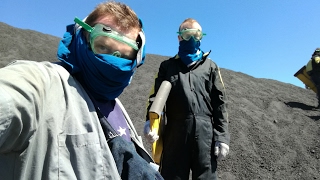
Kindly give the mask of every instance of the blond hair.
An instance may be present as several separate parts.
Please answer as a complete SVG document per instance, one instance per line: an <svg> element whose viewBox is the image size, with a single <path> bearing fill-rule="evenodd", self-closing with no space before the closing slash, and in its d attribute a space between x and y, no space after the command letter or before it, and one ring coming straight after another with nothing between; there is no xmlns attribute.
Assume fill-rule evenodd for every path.
<svg viewBox="0 0 320 180"><path fill-rule="evenodd" d="M94 23L99 17L104 16L111 16L114 18L114 22L116 22L116 26L123 30L127 30L132 28L136 28L140 30L141 30L141 26L138 18L135 12L128 6L122 3L113 1L107 1L109 2L104 2L97 5L95 9L89 14L85 21L85 22L91 26L92 26L96 25Z"/></svg>
<svg viewBox="0 0 320 180"><path fill-rule="evenodd" d="M194 20L196 19L190 18L185 19L181 24L180 24L178 32L179 31L183 30L180 28L185 24L189 24L198 23L199 25L198 21Z"/></svg>

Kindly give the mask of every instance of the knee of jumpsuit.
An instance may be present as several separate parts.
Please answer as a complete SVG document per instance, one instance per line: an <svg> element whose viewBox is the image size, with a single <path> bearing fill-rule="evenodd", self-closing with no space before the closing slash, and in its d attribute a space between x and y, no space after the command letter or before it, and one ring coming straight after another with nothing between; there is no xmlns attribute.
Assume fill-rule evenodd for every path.
<svg viewBox="0 0 320 180"><path fill-rule="evenodd" d="M217 163L216 158L214 154L214 144L213 129L213 125L210 117L196 117L195 120L195 137L194 152L192 160L192 176L196 179L215 179L216 177L216 173Z"/></svg>

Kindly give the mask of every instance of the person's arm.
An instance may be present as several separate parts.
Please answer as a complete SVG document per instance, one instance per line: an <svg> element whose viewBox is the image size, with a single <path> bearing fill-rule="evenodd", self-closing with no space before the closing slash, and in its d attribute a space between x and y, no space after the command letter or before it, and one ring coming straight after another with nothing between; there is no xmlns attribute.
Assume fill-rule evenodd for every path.
<svg viewBox="0 0 320 180"><path fill-rule="evenodd" d="M151 126L153 126L149 124L153 122L150 122L149 111L155 99L157 93L160 87L162 82L165 80L168 63L168 61L165 61L160 64L159 70L155 79L152 90L151 89L150 95L148 99L146 111L146 115L145 124L143 130L143 132L147 140L150 144L154 143L155 141L159 139L159 137L156 131L151 130Z"/></svg>
<svg viewBox="0 0 320 180"><path fill-rule="evenodd" d="M212 96L213 118L214 122L214 139L217 143L217 141L222 142L228 145L229 145L230 141L230 136L228 126L228 117L226 103L226 95L225 90L224 83L221 76L219 67L216 64L213 70L213 74L212 78L213 82L213 86L211 94Z"/></svg>
<svg viewBox="0 0 320 180"><path fill-rule="evenodd" d="M11 63L10 65L4 68L0 69L0 153L6 153L12 151L20 151L24 149L28 146L29 139L35 131L38 124L38 119L41 115L41 108L43 108L41 102L41 97L45 92L43 86L45 83L43 75L36 70L35 66L31 66L27 64Z"/></svg>
<svg viewBox="0 0 320 180"><path fill-rule="evenodd" d="M147 104L146 120L149 120L149 113L148 113L151 106L155 98L159 88L160 88L161 83L165 80L166 73L167 69L167 61L165 61L160 64L159 70L155 78L154 83L150 92L150 93Z"/></svg>

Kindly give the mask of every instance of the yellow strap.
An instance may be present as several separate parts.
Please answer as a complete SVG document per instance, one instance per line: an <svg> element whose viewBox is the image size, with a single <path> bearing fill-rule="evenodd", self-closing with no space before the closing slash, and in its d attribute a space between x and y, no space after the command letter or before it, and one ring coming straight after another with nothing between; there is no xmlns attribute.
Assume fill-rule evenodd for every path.
<svg viewBox="0 0 320 180"><path fill-rule="evenodd" d="M220 71L220 69L217 65L218 71L218 73L222 84L225 91L224 81L223 83L222 77Z"/></svg>

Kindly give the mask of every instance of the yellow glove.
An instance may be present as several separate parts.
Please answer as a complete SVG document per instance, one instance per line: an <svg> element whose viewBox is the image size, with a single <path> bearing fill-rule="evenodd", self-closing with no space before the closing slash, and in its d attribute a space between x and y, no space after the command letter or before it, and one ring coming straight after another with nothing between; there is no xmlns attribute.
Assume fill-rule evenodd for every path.
<svg viewBox="0 0 320 180"><path fill-rule="evenodd" d="M317 64L320 62L320 57L318 56L317 55L314 59Z"/></svg>

